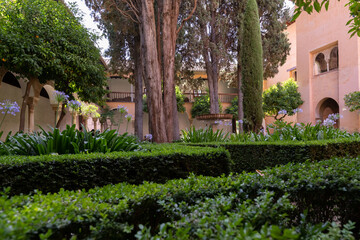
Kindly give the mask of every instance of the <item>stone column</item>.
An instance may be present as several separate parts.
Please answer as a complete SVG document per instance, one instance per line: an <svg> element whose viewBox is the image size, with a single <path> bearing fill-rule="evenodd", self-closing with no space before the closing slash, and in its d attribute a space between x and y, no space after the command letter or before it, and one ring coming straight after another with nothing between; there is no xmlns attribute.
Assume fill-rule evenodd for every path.
<svg viewBox="0 0 360 240"><path fill-rule="evenodd" d="M97 131L97 124L98 118L92 118L94 126L94 131Z"/></svg>
<svg viewBox="0 0 360 240"><path fill-rule="evenodd" d="M77 121L76 122L77 112L71 112L72 120L72 125L76 125Z"/></svg>
<svg viewBox="0 0 360 240"><path fill-rule="evenodd" d="M59 104L51 104L52 110L53 108L55 118L55 122L57 123L60 117L60 114L58 113L61 113L61 104L57 105ZM55 125L54 127L56 127Z"/></svg>
<svg viewBox="0 0 360 240"><path fill-rule="evenodd" d="M83 116L84 126L86 131L87 130L88 132L88 117L87 116Z"/></svg>

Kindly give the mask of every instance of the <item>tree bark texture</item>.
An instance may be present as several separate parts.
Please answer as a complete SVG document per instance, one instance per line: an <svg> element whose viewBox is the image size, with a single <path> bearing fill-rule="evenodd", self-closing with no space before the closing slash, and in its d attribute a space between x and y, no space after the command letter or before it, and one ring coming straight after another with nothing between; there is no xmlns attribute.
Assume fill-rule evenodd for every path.
<svg viewBox="0 0 360 240"><path fill-rule="evenodd" d="M165 114L165 120L168 142L179 138L179 132L175 130L177 121L177 128L178 126L178 122L177 109L175 89L175 71L174 73L175 65L175 52L177 33L177 20L179 15L180 1L178 0L163 0L162 6L163 8L163 20L162 39L163 49L166 51L163 51L163 68L164 76L163 80L164 90L164 109L166 109Z"/></svg>
<svg viewBox="0 0 360 240"><path fill-rule="evenodd" d="M24 96L23 95L22 107L21 105L20 115L20 119L19 132L24 132L25 128L25 124L26 110L28 104L28 100L33 80L31 78L29 82L27 82L27 83Z"/></svg>
<svg viewBox="0 0 360 240"><path fill-rule="evenodd" d="M210 7L211 15L210 26L210 30L209 35L207 34L208 30L208 26L205 22L200 24L201 37L203 40L204 45L203 50L203 55L205 63L206 71L208 79L208 83L210 100L210 114L216 114L220 113L219 104L218 94L219 64L219 58L217 55L216 51L213 51L211 46L215 44L216 45L216 11L213 6L215 4L211 4Z"/></svg>
<svg viewBox="0 0 360 240"><path fill-rule="evenodd" d="M59 128L61 123L62 123L63 120L66 114L65 107L65 103L62 103L61 111L59 119L56 125L56 128Z"/></svg>
<svg viewBox="0 0 360 240"><path fill-rule="evenodd" d="M168 141L167 137L166 130L164 123L165 122L163 102L162 99L161 76L160 69L160 64L158 60L157 48L153 46L157 46L156 29L155 21L154 4L153 0L142 0L141 16L141 31L143 35L145 52L144 55L146 76L145 81L149 82L150 92L151 90L150 98L151 104L149 107L149 111L152 123L153 138L155 142L159 143Z"/></svg>
<svg viewBox="0 0 360 240"><path fill-rule="evenodd" d="M136 38L135 41L135 54L134 58L135 62L135 95L135 134L142 142L143 138L143 89L142 91L143 85L143 65L142 60L141 47L140 38Z"/></svg>

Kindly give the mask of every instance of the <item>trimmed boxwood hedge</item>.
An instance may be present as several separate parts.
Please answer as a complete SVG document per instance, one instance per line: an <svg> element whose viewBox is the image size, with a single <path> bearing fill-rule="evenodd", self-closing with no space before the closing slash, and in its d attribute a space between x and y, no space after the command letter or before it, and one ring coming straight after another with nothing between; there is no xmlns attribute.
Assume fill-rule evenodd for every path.
<svg viewBox="0 0 360 240"><path fill-rule="evenodd" d="M139 184L145 181L151 181L163 183L170 179L179 178L185 178L192 172L199 175L216 176L229 173L229 155L227 151L222 149L191 147L175 144L167 144L161 145L149 144L144 147L148 151L138 152L120 152L104 154L100 153L69 155L49 155L29 157L19 156L14 156L0 157L0 189L7 187L11 187L11 194L28 193L35 189L45 192L57 192L61 187L68 190L87 189L112 183L126 182L134 184Z"/></svg>
<svg viewBox="0 0 360 240"><path fill-rule="evenodd" d="M341 139L325 140L301 142L295 141L287 142L262 142L240 143L229 142L223 143L206 143L186 144L192 146L217 147L222 147L229 151L232 161L231 170L232 172L253 171L257 169L263 169L267 167L272 167L289 163L289 162L298 163L304 162L308 160L314 162L332 158L333 157L355 157L360 155L360 138L350 138L348 139Z"/></svg>
<svg viewBox="0 0 360 240"><path fill-rule="evenodd" d="M195 213L202 217L202 210L206 215L215 214L208 217L216 218L216 214L224 214L230 216L231 209L237 204L241 209L250 207L253 217L238 220L251 225L257 230L279 224L282 216L288 220L284 220L283 227L289 228L304 239L314 239L306 237L319 231L319 227L315 228L308 222L317 223L336 220L337 223L344 224L349 221L358 222L360 218L360 158L355 159L333 159L316 163L290 164L271 169L264 170L261 175L253 173L218 178L210 177L198 177L192 176L187 179L171 180L165 184L147 183L137 186L124 183L97 188L86 191L61 191L56 194L45 195L41 194L15 196L9 199L5 194L0 199L0 239L36 239L40 238L61 239L70 239L73 235L80 239L132 239L139 228L139 223L149 227L155 232L164 230L162 223L169 222L176 222L188 214ZM282 199L287 192L293 211L284 211L280 205L287 204ZM215 205L211 204L207 207L202 207L201 202L207 202L209 197L216 199ZM274 192L263 200L250 200L263 196L266 190ZM229 222L215 230L220 232L229 225ZM305 209L309 210L306 217L300 215ZM247 206L241 207L242 201L249 201ZM206 217L201 223L206 226ZM190 224L196 225L201 222L196 221ZM320 231L327 230L320 225ZM242 232L246 235L253 232ZM235 228L240 232L243 228ZM276 238L271 239L289 239L287 238ZM275 219L268 219L273 215ZM290 206L284 206L285 210ZM193 228L192 233L197 231Z"/></svg>

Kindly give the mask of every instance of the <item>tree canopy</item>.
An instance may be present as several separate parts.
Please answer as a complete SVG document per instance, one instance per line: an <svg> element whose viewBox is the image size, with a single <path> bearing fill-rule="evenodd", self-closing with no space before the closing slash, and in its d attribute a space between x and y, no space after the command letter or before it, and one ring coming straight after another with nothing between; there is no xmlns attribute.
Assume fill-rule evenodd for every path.
<svg viewBox="0 0 360 240"><path fill-rule="evenodd" d="M106 82L105 70L100 61L100 55L99 51L94 44L94 36L80 24L77 18L62 4L55 1L37 0L3 0L0 5L0 56L2 56L1 66L7 70L17 73L28 78L36 78L43 84L50 80L54 80L56 89L63 91L69 94L76 92L81 100L94 102L99 102L106 92L104 89Z"/></svg>
<svg viewBox="0 0 360 240"><path fill-rule="evenodd" d="M292 78L282 83L278 83L273 85L269 88L263 92L263 109L266 114L272 116L277 120L281 120L287 115L291 116L300 110L298 108L303 104L303 100L301 99L301 95L298 91L298 85Z"/></svg>
<svg viewBox="0 0 360 240"><path fill-rule="evenodd" d="M262 103L263 77L263 55L261 39L260 26L258 11L256 0L248 0L245 12L243 30L242 48L243 48L241 57L242 63L242 79L243 83L242 87L244 114L244 125L246 130L251 131L258 131L261 126L263 118Z"/></svg>

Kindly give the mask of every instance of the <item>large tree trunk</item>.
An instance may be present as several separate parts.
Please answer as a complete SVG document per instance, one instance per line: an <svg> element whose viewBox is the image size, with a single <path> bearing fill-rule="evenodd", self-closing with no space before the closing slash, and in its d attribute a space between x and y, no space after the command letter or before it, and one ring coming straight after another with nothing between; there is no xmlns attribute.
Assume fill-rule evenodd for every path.
<svg viewBox="0 0 360 240"><path fill-rule="evenodd" d="M0 69L0 86L1 88L1 84L3 79L5 75L8 71L4 66L1 66Z"/></svg>
<svg viewBox="0 0 360 240"><path fill-rule="evenodd" d="M20 121L19 130L20 132L24 132L25 128L25 124L26 110L28 104L28 100L32 84L32 78L30 78L29 82L27 82L25 93L23 97L23 99L20 114Z"/></svg>
<svg viewBox="0 0 360 240"><path fill-rule="evenodd" d="M152 123L153 138L155 142L159 142L159 143L168 141L165 128L164 121L165 119L164 114L164 110L162 98L161 79L160 67L158 59L157 48L153 48L157 45L156 36L156 31L154 9L154 4L153 0L142 0L141 19L141 31L143 35L145 51L144 55L145 59L146 80L149 84L150 89L148 89L151 93L150 98L151 104L149 107L149 111Z"/></svg>
<svg viewBox="0 0 360 240"><path fill-rule="evenodd" d="M164 109L166 109L165 114L165 120L168 142L179 138L178 134L178 130L174 132L175 124L176 119L178 125L177 109L175 89L175 50L177 34L177 20L179 15L179 11L180 3L178 0L163 0L163 27L162 32L163 54L164 88Z"/></svg>
<svg viewBox="0 0 360 240"><path fill-rule="evenodd" d="M213 2L210 6L211 15L210 28L210 37L208 34L208 30L209 26L206 24L200 24L201 32L201 37L203 41L204 45L203 50L203 55L204 59L208 78L208 82L210 101L210 114L216 114L220 113L219 107L218 94L219 63L219 60L216 52L212 49L211 45L214 44L216 45L216 32L215 28L216 22L216 13L213 7Z"/></svg>
<svg viewBox="0 0 360 240"><path fill-rule="evenodd" d="M135 112L135 134L142 142L143 138L143 92L142 88L143 88L142 84L143 78L143 67L142 62L141 47L140 38L136 38L135 47L135 54L134 58L135 62Z"/></svg>

